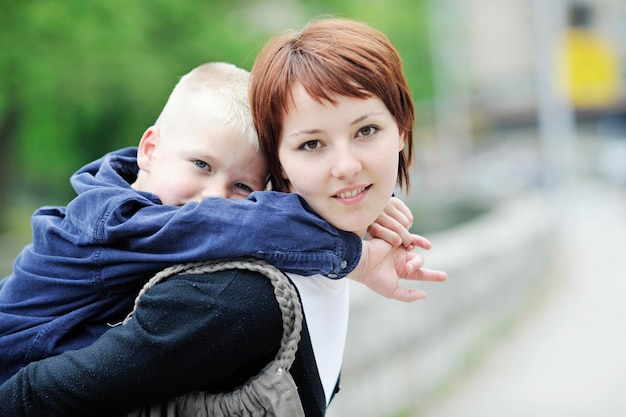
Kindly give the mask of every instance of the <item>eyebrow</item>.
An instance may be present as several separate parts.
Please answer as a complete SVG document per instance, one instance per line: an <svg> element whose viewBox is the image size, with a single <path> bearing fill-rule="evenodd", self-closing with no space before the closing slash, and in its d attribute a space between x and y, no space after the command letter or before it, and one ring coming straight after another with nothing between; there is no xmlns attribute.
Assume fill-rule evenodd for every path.
<svg viewBox="0 0 626 417"><path fill-rule="evenodd" d="M322 132L322 130L320 129L312 129L308 130L304 130L295 132L289 135L289 137L294 137L305 134L311 135L309 134L317 134Z"/></svg>
<svg viewBox="0 0 626 417"><path fill-rule="evenodd" d="M383 112L381 111L376 111L364 115L360 117L355 120L350 124L351 126L355 125L372 116L383 114Z"/></svg>
<svg viewBox="0 0 626 417"><path fill-rule="evenodd" d="M369 113L361 116L356 119L350 123L350 127L360 123L370 117L382 114L384 113L381 111L374 111L376 112ZM323 132L323 130L321 129L311 129L307 130L303 130L290 134L289 137L295 137L304 134L310 135L313 134L318 134Z"/></svg>

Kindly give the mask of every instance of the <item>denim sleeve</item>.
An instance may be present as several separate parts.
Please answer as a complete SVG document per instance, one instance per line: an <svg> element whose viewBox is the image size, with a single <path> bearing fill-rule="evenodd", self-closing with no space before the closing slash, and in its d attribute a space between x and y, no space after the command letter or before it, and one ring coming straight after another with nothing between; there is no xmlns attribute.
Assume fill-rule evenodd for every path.
<svg viewBox="0 0 626 417"><path fill-rule="evenodd" d="M95 238L105 241L125 240L128 256L139 256L138 262L160 262L166 256L171 264L215 259L252 256L266 261L285 271L307 276L319 273L330 278L343 278L356 267L360 259L362 244L360 237L353 233L336 229L312 211L298 195L273 192L255 192L247 200L230 200L219 198L208 198L199 203L190 203L180 207L157 205L145 207L138 211L133 208L124 209L123 204L101 222L85 229L100 233ZM110 266L119 263L119 259L111 259Z"/></svg>

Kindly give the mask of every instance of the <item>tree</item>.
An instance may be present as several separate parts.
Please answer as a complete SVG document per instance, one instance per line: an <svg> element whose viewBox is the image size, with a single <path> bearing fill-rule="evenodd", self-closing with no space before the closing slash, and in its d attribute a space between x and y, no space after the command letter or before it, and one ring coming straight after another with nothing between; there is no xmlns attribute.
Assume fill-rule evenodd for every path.
<svg viewBox="0 0 626 417"><path fill-rule="evenodd" d="M19 194L35 197L34 204L64 204L73 194L68 181L69 175L83 164L119 147L136 145L146 127L154 122L178 78L195 66L208 61L228 61L247 69L251 68L257 50L271 33L286 27L297 28L316 15L329 12L364 20L386 32L399 48L408 68L417 66L421 71L407 70L412 91L418 96L428 94L428 69L423 7L423 1L402 0L396 3L368 0L320 1L313 3L306 1L287 3L294 13L285 13L286 4L248 1L175 2L163 0L66 0L61 3L55 0L30 0L26 2L4 2L0 16L0 76L3 81L0 85L0 193L6 197L0 211ZM275 14L281 17L270 26L266 25Z"/></svg>

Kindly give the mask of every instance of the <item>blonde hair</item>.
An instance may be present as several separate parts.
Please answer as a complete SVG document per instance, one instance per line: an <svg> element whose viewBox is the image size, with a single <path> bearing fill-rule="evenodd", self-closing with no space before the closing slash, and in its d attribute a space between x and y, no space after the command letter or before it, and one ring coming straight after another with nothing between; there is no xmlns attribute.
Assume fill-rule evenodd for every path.
<svg viewBox="0 0 626 417"><path fill-rule="evenodd" d="M222 62L214 62L201 65L195 68L181 78L172 91L161 113L154 124L163 131L174 130L188 114L198 114L198 110L208 118L220 121L235 128L249 140L247 141L258 150L259 146L258 137L253 124L248 97L249 72L234 65Z"/></svg>
<svg viewBox="0 0 626 417"><path fill-rule="evenodd" d="M270 40L259 53L251 71L250 96L253 117L262 149L269 163L272 184L275 190L288 191L287 181L282 178L278 150L283 120L292 102L292 87L297 84L301 85L311 97L320 101L325 100L333 102L334 95L362 98L374 96L383 101L398 125L401 134L405 135L405 148L399 153L398 184L406 189L410 186L409 170L413 157L412 137L414 121L414 105L403 72L401 60L396 48L383 33L364 23L342 18L325 18L308 24L300 32L288 31Z"/></svg>

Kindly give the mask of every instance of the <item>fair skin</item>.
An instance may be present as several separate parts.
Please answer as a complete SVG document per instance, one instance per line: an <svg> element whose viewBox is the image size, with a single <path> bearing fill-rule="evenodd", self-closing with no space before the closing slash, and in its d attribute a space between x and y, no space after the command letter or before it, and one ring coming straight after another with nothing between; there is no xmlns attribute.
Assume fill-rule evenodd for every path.
<svg viewBox="0 0 626 417"><path fill-rule="evenodd" d="M172 126L152 126L147 129L138 145L138 163L140 170L133 188L155 194L167 205L180 206L188 202L197 202L208 197L245 198L253 191L263 190L268 166L257 150L235 129L218 121L199 117L186 117L185 123L177 123ZM365 208L358 222L349 219L357 207L364 207L373 199L360 196L344 198L343 206L354 208L345 210L341 215L347 218L342 222L331 207L323 207L320 203L324 200L314 193L303 195L322 216L328 216L330 223L345 230L356 231L363 237L367 228L362 222L371 221L370 236L382 239L363 242L362 256L358 266L349 276L366 285L383 296L409 302L426 297L425 292L398 286L398 277L417 280L443 280L431 271L422 268L424 258L409 251L415 246L430 249L430 241L407 232L413 217L407 207L398 199L389 200L395 179L391 180L391 169L386 169L385 190L391 183L391 191L386 191L368 185L367 191L360 194L377 195L376 208ZM322 172L314 163L301 161L309 164L310 174ZM390 257L390 245L401 248ZM302 183L306 182L306 172L302 172ZM355 204L354 200L365 200L360 204ZM352 191L344 187L340 192ZM397 169L395 165L393 177Z"/></svg>
<svg viewBox="0 0 626 417"><path fill-rule="evenodd" d="M364 100L348 97L335 97L338 103L320 102L311 97L302 87L298 86L293 89L293 105L284 119L280 140L279 153L284 178L290 181L290 191L300 194L320 216L337 228L354 232L363 237L368 228L383 211L396 185L398 166L398 153L404 148L404 136L400 134L394 118L380 99L373 97Z"/></svg>
<svg viewBox="0 0 626 417"><path fill-rule="evenodd" d="M301 86L295 85L292 91L293 102L283 120L278 152L284 178L289 181L290 191L300 194L320 216L336 227L365 236L369 226L376 221L379 229L370 227L370 235L385 235L381 230L401 224L406 228L412 221L412 217L404 205L394 199L389 205L389 198L397 184L398 154L403 148L405 141L394 118L381 100L375 96L364 99L342 96L333 97L334 103L314 99ZM399 286L394 274L401 278L413 280L444 281L447 277L444 272L423 269L423 256L410 251L415 246L430 249L430 241L410 233L409 245L392 247L383 240L370 240L364 260L349 276L385 296L404 301L413 301L427 296L423 291ZM372 270L389 272L378 275L391 277L387 280L370 280ZM393 255L380 257L376 253L389 253ZM371 272L364 275L363 269Z"/></svg>
<svg viewBox="0 0 626 417"><path fill-rule="evenodd" d="M166 131L155 126L148 128L141 139L138 149L138 164L140 172L133 188L155 194L160 198L163 204L178 206L194 201L198 202L207 197L246 198L252 191L264 190L264 180L267 174L267 165L257 150L234 128L217 120L196 118L196 124L191 117L184 123L180 123L175 130Z"/></svg>
<svg viewBox="0 0 626 417"><path fill-rule="evenodd" d="M207 197L244 198L252 191L262 190L267 171L264 161L254 147L235 129L218 121L187 115L185 122L175 124L168 129L150 125L141 138L138 151L138 163L140 171L137 181L133 184L133 188L157 194L164 204L180 206L189 201L198 201ZM384 212L370 227L369 234L373 237L380 238L395 246L402 245L410 249L414 246L430 249L430 242L407 232L413 221L411 212L400 200L392 198L386 206Z"/></svg>

